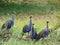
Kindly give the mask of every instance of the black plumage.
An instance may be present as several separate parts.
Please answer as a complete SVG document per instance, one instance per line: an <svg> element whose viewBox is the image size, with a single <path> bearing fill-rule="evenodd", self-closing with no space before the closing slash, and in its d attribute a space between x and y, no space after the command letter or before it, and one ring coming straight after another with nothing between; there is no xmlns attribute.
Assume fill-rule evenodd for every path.
<svg viewBox="0 0 60 45"><path fill-rule="evenodd" d="M6 28L7 30L11 28L14 24L14 18L13 17L11 18L4 23L1 28L2 29Z"/></svg>
<svg viewBox="0 0 60 45"><path fill-rule="evenodd" d="M26 24L23 28L22 33L23 31L22 35L24 35L24 33L29 33L31 31L32 23L32 16L30 16L30 22Z"/></svg>
<svg viewBox="0 0 60 45"><path fill-rule="evenodd" d="M42 38L48 37L49 33L49 30L48 25L49 21L45 22L47 23L46 28L45 28L40 32L37 34L36 41L37 41Z"/></svg>
<svg viewBox="0 0 60 45"><path fill-rule="evenodd" d="M34 24L32 25L32 29L30 33L30 37L33 41L34 38L35 40L37 36L37 32L35 31Z"/></svg>

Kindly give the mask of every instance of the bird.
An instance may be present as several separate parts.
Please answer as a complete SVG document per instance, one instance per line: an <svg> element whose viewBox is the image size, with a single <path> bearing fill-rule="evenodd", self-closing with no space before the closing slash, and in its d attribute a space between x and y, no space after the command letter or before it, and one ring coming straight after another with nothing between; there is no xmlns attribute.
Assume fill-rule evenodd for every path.
<svg viewBox="0 0 60 45"><path fill-rule="evenodd" d="M1 29L2 31L5 27L6 30L9 30L14 24L14 17L9 18L2 26Z"/></svg>
<svg viewBox="0 0 60 45"><path fill-rule="evenodd" d="M45 28L37 34L36 41L37 41L42 38L45 39L43 38L48 37L49 33L49 29L48 25L49 21L47 21L46 24L47 24Z"/></svg>
<svg viewBox="0 0 60 45"><path fill-rule="evenodd" d="M32 30L30 32L30 36L29 36L32 40L36 39L37 35L37 32L35 31L34 24L32 26Z"/></svg>
<svg viewBox="0 0 60 45"><path fill-rule="evenodd" d="M31 31L32 23L32 16L30 16L30 20L28 24L27 22L26 26L25 24L22 30L22 35L25 35L23 34L28 33L28 36L30 31Z"/></svg>

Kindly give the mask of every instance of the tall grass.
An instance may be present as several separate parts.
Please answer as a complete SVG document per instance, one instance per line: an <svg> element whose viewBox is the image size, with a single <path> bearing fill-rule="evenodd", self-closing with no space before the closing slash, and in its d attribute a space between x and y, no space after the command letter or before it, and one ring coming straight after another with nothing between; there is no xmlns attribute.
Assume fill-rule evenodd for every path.
<svg viewBox="0 0 60 45"><path fill-rule="evenodd" d="M19 15L18 16L14 16L15 20L14 21L15 23L14 23L14 26L11 29L10 31L12 32L12 35L9 40L6 41L6 40L4 41L4 38L2 38L0 37L0 45L52 45L53 44L53 45L57 45L57 44L60 45L59 41L60 39L58 39L59 38L58 36L60 35L57 36L58 31L57 31L59 29L55 30L53 29L53 31L49 34L48 38L45 40L44 39L42 40L41 38L38 42L34 43L34 41L31 40L31 39L28 39L26 41L22 39L22 40L19 40L19 38L18 37L21 37L22 29L24 25L26 24L29 20L28 16L19 16ZM45 26L46 24L47 17L45 17L46 15L45 15L44 18L39 19L40 16L37 17L37 16L34 15L33 17L35 18L33 18L33 22L35 24L35 29L36 29L37 33L40 32ZM57 18L56 17L52 16L52 18L49 18L49 28L53 28L58 22L57 22ZM2 25L7 19L10 18L11 16L1 16L0 18L2 19L0 19L1 22L0 22L0 28ZM28 40L29 40L29 43ZM34 16L35 16L35 17Z"/></svg>

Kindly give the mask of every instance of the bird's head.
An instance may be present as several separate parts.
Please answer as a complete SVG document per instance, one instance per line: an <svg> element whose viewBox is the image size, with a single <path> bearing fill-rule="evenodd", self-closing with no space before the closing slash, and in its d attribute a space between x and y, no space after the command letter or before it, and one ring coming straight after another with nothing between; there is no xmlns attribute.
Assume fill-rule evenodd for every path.
<svg viewBox="0 0 60 45"><path fill-rule="evenodd" d="M49 21L45 22L48 23L49 23Z"/></svg>
<svg viewBox="0 0 60 45"><path fill-rule="evenodd" d="M29 17L32 18L32 16Z"/></svg>

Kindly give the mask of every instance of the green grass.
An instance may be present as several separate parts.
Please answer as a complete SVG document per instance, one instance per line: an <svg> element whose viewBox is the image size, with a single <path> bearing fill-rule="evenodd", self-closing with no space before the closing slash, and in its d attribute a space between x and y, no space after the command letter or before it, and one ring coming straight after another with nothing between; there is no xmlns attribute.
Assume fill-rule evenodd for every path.
<svg viewBox="0 0 60 45"><path fill-rule="evenodd" d="M59 3L51 5L50 3L46 4L42 4L38 3L39 4L31 3L26 3L22 2L18 3L12 3L14 2L10 3L6 3L0 2L0 15L6 15L14 13L17 14L21 13L24 14L22 13L27 14L36 14L34 13L39 14L50 14L55 12L53 11L60 11L60 8Z"/></svg>
<svg viewBox="0 0 60 45"><path fill-rule="evenodd" d="M38 43L33 43L35 42L30 39L29 38L29 43L27 39L27 41L23 40L19 40L18 37L21 37L22 29L22 28L29 20L29 16L28 15L24 16L23 16L17 15L19 16L14 16L15 20L14 22L16 23L14 25L11 29L12 35L8 41L5 40L4 42L4 38L0 38L0 45L60 45L59 39L60 41L60 35L58 35L58 31L60 33L58 28L57 30L51 29L54 31L51 32L46 40L42 40L42 39L37 42ZM45 27L47 19L48 21L49 19L50 24L49 22L49 26L50 30L52 27L53 29L55 25L59 23L56 21L58 21L57 17L53 16L55 15L51 16L53 18L48 18L46 17L47 15L42 16L45 18L42 18L42 17L38 15L39 16L33 15L33 23L35 24L35 28L37 32L39 32ZM11 17L12 16L1 16L0 19L0 28L2 25L7 19ZM41 17L40 19L38 18ZM50 17L50 16L49 15L49 17ZM0 30L0 32L1 32L1 31ZM48 38L49 38L49 39L48 40Z"/></svg>
<svg viewBox="0 0 60 45"><path fill-rule="evenodd" d="M1 29L1 27L2 25L5 21L8 20L8 18L10 18L11 16L14 16L15 19L14 21L15 23L14 23L14 26L11 28L12 35L8 41L6 41L7 39L6 40L5 39L0 37L0 45L60 45L60 28L59 28L60 27L60 15L59 14L60 14L60 7L59 4L54 4L54 5L51 5L50 2L48 4L40 4L40 3L36 4L35 3L23 3L23 2L20 2L20 3L2 3L2 2L0 2L0 29ZM49 20L49 28L51 29L51 32L46 40L42 40L42 39L37 42L37 43L34 43L34 41L31 40L31 39L29 39L29 42L24 40L19 40L19 38L21 37L22 29L24 25L29 22L29 17L30 15L33 15L33 22L35 24L35 29L36 29L37 33L40 32L45 26L46 25L46 21ZM55 30L55 28L57 29ZM2 31L0 30L0 32ZM48 39L49 38L49 39ZM5 41L4 41L5 40Z"/></svg>

